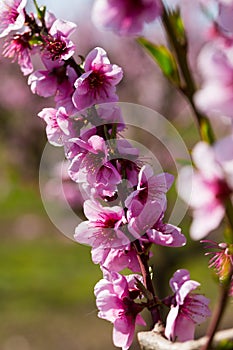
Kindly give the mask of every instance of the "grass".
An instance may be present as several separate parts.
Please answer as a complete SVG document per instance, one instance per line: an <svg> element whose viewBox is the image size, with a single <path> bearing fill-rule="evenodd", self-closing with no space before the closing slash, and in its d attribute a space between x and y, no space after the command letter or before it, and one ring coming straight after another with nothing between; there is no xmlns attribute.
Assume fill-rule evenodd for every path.
<svg viewBox="0 0 233 350"><path fill-rule="evenodd" d="M64 243L62 240L45 238L39 238L28 241L17 239L3 241L0 247L1 262L0 267L0 307L3 311L6 308L19 308L23 310L32 308L36 309L45 308L61 308L59 307L71 308L80 303L85 303L89 302L92 296L93 285L101 276L99 268L90 262L90 248L69 242Z"/></svg>
<svg viewBox="0 0 233 350"><path fill-rule="evenodd" d="M0 201L0 220L1 234L0 255L1 259L0 272L0 350L64 350L95 350L114 349L111 338L111 324L98 319L93 292L94 285L102 276L99 267L92 263L90 257L90 247L80 245L66 238L57 231L50 222L45 213L36 186L26 185L16 181L3 192ZM24 234L18 224L22 218L28 216L35 219L35 223L31 218L24 228L27 232ZM37 231L36 236L29 233ZM34 225L39 225L36 231Z"/></svg>

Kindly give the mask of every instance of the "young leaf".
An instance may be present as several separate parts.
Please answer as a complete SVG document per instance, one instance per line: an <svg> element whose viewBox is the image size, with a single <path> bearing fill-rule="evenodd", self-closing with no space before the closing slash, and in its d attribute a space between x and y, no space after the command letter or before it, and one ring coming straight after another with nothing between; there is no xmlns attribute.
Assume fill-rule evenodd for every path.
<svg viewBox="0 0 233 350"><path fill-rule="evenodd" d="M137 40L140 45L146 49L146 50L152 57L157 63L165 76L176 85L179 85L180 81L179 76L179 74L175 58L174 57L170 51L165 46L161 45L157 45L151 42L144 38L140 38Z"/></svg>
<svg viewBox="0 0 233 350"><path fill-rule="evenodd" d="M169 12L169 19L176 37L180 44L181 45L185 46L187 43L185 30L182 18L181 19L180 11L181 10L177 9L176 10Z"/></svg>

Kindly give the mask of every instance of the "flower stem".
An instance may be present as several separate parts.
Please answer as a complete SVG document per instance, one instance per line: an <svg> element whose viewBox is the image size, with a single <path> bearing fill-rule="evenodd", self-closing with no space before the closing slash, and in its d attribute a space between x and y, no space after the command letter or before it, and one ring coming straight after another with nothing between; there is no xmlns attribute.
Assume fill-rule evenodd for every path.
<svg viewBox="0 0 233 350"><path fill-rule="evenodd" d="M230 230L230 237L228 238L228 242L226 243L233 243L233 206L232 202L230 198L227 198L225 205L226 209L226 215L228 222L228 223Z"/></svg>
<svg viewBox="0 0 233 350"><path fill-rule="evenodd" d="M36 0L33 0L34 5L38 13L40 10Z"/></svg>
<svg viewBox="0 0 233 350"><path fill-rule="evenodd" d="M142 274L143 278L143 281L146 288L151 294L152 298L149 301L150 306L148 308L151 314L153 325L153 326L161 320L160 312L159 309L156 294L155 296L155 291L153 286L151 277L148 264L148 258L146 254L144 253L142 248L138 240L137 240L133 243L137 253L137 255Z"/></svg>
<svg viewBox="0 0 233 350"><path fill-rule="evenodd" d="M188 46L186 38L182 41L179 41L176 35L169 17L169 14L165 8L164 9L162 19L163 24L167 35L168 40L173 50L176 57L179 68L182 75L183 81L183 85L179 85L179 90L185 95L189 102L196 117L199 128L201 139L211 144L214 142L214 136L212 128L207 117L201 114L196 107L194 103L194 95L196 91L196 85L192 76L187 57Z"/></svg>
<svg viewBox="0 0 233 350"><path fill-rule="evenodd" d="M232 271L231 271L226 282L225 280L224 283L220 284L219 300L218 301L208 329L206 334L208 338L206 344L200 349L203 350L210 350L211 348L212 342L215 334L221 321L223 315L225 311L229 297L229 291L231 284L232 275Z"/></svg>

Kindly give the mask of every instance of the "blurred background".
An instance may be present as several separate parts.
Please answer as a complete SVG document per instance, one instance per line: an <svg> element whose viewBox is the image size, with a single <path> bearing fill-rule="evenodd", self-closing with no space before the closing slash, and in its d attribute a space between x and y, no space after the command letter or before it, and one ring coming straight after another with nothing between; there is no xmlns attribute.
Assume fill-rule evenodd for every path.
<svg viewBox="0 0 233 350"><path fill-rule="evenodd" d="M1 83L0 88L0 145L0 227L1 233L0 258L0 350L64 350L114 349L111 338L112 327L108 322L98 319L93 292L94 285L101 277L100 269L91 262L89 247L79 245L61 234L48 217L42 203L39 187L39 166L43 150L46 143L45 124L36 116L43 107L53 107L53 100L40 98L31 94L26 78L22 76L17 65L1 57L0 62ZM71 1L46 0L38 4L44 5L58 17L73 21L79 26L72 38L77 46L77 54L86 55L93 47L102 46L107 51L111 61L123 67L124 77L118 88L120 101L137 103L153 109L165 116L179 131L189 150L198 141L198 135L189 108L183 98L168 84L152 61L143 51L132 38L119 38L112 33L100 31L91 24L91 8L93 1ZM217 287L207 266L209 261L204 255L203 247L197 242L191 242L188 235L189 218L188 214L180 225L188 240L187 248L171 250L167 248L156 248L152 264L155 268L155 277L160 281L156 286L158 292L162 297L168 292L168 281L177 268L188 268L191 272L191 278L203 283L202 292L211 299L211 308L216 302ZM146 27L145 34L151 39L163 42L164 38L157 23ZM145 144L155 155L160 149L139 130L135 136L136 140ZM65 178L72 206L80 210L80 201L75 202L72 196L72 188ZM222 323L222 328L228 327L233 309L230 305ZM193 58L201 46L196 35L191 60L195 66ZM164 170L174 172L169 160L164 158ZM57 198L55 184L50 184L48 191ZM174 185L169 193L171 204L176 196ZM198 328L197 335L202 335L206 325ZM137 341L132 348L138 349Z"/></svg>

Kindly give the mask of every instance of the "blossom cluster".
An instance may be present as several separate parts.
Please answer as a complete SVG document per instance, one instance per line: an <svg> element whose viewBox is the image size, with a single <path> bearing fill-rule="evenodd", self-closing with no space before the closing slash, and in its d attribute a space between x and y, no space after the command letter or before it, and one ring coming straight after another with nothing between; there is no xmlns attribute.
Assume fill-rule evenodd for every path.
<svg viewBox="0 0 233 350"><path fill-rule="evenodd" d="M99 312L98 316L113 323L113 343L127 350L132 343L136 325L146 325L141 313L145 308L151 312L153 323L164 321L164 336L170 340L186 341L194 338L195 325L203 322L210 314L207 297L193 292L201 285L191 279L187 269L178 269L170 280L172 295L166 296L161 300L156 296L152 282L149 265L152 246L181 247L186 244L186 239L180 228L164 222L167 205L167 193L173 182L173 175L166 173L155 174L154 169L141 159L138 149L122 136L126 127L123 114L118 104L117 86L123 78L123 68L111 63L105 50L99 47L94 48L84 58L81 54L75 59L76 47L71 38L77 29L74 23L57 18L43 7L37 7L36 14L26 12L26 0L3 0L0 10L0 37L7 37L2 55L17 60L23 75L29 75L28 80L32 93L44 97L54 97L54 106L45 108L37 115L45 121L48 140L54 146L64 147L65 157L69 161L68 172L70 178L81 187L85 197L83 208L86 219L76 227L74 237L77 242L91 246L91 254L93 262L100 265L104 277L96 285L94 291ZM195 168L193 177L191 166L183 168L179 177L179 192L193 210L193 220L190 231L191 238L200 240L219 227L226 213L232 226L233 222L231 216L233 188L233 136L232 132L233 104L233 30L231 18L233 11L233 1L209 0L218 9L206 33L207 41L198 58L198 68L202 79L201 88L192 95L192 104L201 113L205 113L211 122L217 116L223 124L226 119L229 126L229 135L211 144L204 141L197 143L191 153ZM144 0L130 1L96 0L93 10L94 22L121 35L137 36L142 32L144 25L158 18L162 19L166 8L161 0ZM209 267L214 267L222 285L230 278L231 285L229 293L233 295L233 271L232 242L216 243L208 240L212 256ZM34 70L32 56L39 55L43 69ZM166 319L161 319L161 308L167 308ZM180 42L187 40L180 29ZM121 272L125 269L131 270L131 274L125 275ZM186 190L191 187L192 191L191 199ZM200 0L200 12L204 2Z"/></svg>

